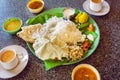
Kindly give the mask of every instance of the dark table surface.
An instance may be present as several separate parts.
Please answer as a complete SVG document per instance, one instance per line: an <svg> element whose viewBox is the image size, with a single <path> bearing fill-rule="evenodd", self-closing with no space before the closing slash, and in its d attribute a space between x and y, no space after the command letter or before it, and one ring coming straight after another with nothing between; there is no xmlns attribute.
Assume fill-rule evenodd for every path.
<svg viewBox="0 0 120 80"><path fill-rule="evenodd" d="M85 60L78 63L66 66L63 66L57 67L48 71L47 73L45 70L44 65L42 61L38 59L32 54L31 53L26 44L23 40L19 38L15 35L12 36L3 31L2 28L3 22L10 17L18 17L22 19L23 21L23 25L26 25L26 23L25 23L28 18L36 16L38 14L34 14L30 13L26 7L26 5L29 0L0 0L0 49L1 49L6 46L11 45L19 45L24 47L28 51L29 55L29 61L27 65L23 71L18 75L14 77L9 79L10 80L71 80L71 73L74 67L82 63L87 63L92 65L96 67L100 73L101 77L101 80L120 80L120 8L120 0L106 0L109 4L111 8L109 13L107 15L98 17L90 15L96 20L97 24L98 23L101 35L100 40L100 42L97 48L93 54ZM45 4L43 11L47 10L48 9L58 7L71 7L79 9L83 11L84 11L82 5L85 0L44 0ZM1 80L3 80L4 79L0 79Z"/></svg>

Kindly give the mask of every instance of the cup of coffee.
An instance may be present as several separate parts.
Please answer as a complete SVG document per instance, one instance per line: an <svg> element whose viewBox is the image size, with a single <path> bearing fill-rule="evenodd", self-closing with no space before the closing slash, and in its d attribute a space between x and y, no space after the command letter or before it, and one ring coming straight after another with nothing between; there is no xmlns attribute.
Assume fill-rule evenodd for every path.
<svg viewBox="0 0 120 80"><path fill-rule="evenodd" d="M102 9L104 0L90 0L90 9L94 11L100 11Z"/></svg>
<svg viewBox="0 0 120 80"><path fill-rule="evenodd" d="M9 70L10 70L16 67L18 63L18 58L15 50L13 49L4 49L0 51L0 63L4 69Z"/></svg>

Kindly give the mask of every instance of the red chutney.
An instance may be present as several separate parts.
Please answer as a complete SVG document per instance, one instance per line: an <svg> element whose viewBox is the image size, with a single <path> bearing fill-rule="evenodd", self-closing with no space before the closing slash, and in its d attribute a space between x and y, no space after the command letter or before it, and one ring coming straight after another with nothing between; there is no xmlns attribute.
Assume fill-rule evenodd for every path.
<svg viewBox="0 0 120 80"><path fill-rule="evenodd" d="M42 2L38 1L33 1L35 2L31 2L29 5L30 8L33 9L37 9L41 7L42 7L43 3L42 5Z"/></svg>
<svg viewBox="0 0 120 80"><path fill-rule="evenodd" d="M95 73L90 69L85 67L82 67L80 68L76 71L74 76L74 80L97 80L97 77Z"/></svg>

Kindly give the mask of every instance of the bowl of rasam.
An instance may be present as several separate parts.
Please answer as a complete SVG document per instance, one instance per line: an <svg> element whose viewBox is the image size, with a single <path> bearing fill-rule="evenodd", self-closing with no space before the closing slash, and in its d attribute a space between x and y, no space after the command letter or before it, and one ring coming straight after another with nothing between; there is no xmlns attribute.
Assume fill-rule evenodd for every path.
<svg viewBox="0 0 120 80"><path fill-rule="evenodd" d="M4 31L10 34L16 34L21 28L22 24L22 20L21 19L17 17L12 17L14 18L10 18L5 21L3 25L3 27Z"/></svg>

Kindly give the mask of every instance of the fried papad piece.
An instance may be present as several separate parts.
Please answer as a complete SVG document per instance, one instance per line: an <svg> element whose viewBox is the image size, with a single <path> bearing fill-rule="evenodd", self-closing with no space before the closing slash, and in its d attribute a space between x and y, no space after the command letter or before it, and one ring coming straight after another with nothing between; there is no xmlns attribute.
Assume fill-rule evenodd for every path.
<svg viewBox="0 0 120 80"><path fill-rule="evenodd" d="M35 33L33 32L35 32L41 28L42 26L40 23L39 24L31 25L22 27L22 31L18 32L17 35L19 37L25 41L28 42L33 43L35 40L36 39L31 36Z"/></svg>

